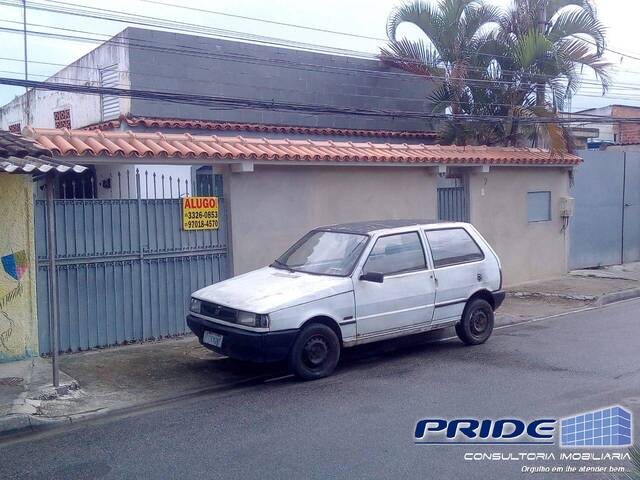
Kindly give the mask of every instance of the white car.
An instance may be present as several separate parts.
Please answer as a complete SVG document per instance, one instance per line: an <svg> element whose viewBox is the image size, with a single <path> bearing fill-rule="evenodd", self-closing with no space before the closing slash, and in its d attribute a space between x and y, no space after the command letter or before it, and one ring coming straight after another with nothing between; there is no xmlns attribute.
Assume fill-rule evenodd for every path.
<svg viewBox="0 0 640 480"><path fill-rule="evenodd" d="M331 374L337 365L342 349L356 345L443 328L454 325L458 336L465 344L476 345L485 342L492 333L495 311L503 301L501 264L495 252L472 225L463 223L410 220L390 220L335 225L313 229L269 266L208 286L193 293L187 323L205 347L233 358L247 361L264 362L287 360L292 371L304 379L317 379Z"/></svg>

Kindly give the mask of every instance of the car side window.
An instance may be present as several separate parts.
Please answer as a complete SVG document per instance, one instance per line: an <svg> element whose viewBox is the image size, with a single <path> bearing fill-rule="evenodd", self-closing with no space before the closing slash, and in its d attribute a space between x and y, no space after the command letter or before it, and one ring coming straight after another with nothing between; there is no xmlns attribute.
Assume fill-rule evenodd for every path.
<svg viewBox="0 0 640 480"><path fill-rule="evenodd" d="M385 236L378 238L363 268L363 272L367 273L370 272L381 273L386 275L408 271L417 270L426 268L426 261L424 252L421 241L417 232L404 233Z"/></svg>
<svg viewBox="0 0 640 480"><path fill-rule="evenodd" d="M425 232L432 254L435 268L445 267L445 266L476 261L484 259L484 255L482 251L467 231L462 228L453 228L451 229L431 230Z"/></svg>

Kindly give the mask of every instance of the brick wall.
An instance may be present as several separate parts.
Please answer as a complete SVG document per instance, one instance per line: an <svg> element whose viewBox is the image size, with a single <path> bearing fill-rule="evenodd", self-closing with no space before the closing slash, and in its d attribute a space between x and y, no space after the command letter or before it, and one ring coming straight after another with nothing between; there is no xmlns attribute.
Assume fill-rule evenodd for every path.
<svg viewBox="0 0 640 480"><path fill-rule="evenodd" d="M620 123L614 125L615 143L621 144L640 143L640 122L636 123ZM616 118L640 118L640 107L622 106L616 105L612 107L612 116Z"/></svg>

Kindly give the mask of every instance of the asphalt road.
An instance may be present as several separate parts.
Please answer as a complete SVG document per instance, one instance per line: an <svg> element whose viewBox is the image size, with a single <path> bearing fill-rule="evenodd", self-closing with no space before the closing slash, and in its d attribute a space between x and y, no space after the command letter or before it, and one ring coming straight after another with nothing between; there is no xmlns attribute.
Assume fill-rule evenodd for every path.
<svg viewBox="0 0 640 480"><path fill-rule="evenodd" d="M357 349L346 354L337 372L331 378L305 383L286 378L134 414L84 423L59 431L45 433L0 444L0 479L151 478L233 478L244 479L361 478L456 478L463 479L566 478L608 478L601 474L521 474L522 466L623 466L619 461L591 462L561 461L556 446L522 446L414 445L413 433L417 419L428 417L532 418L557 418L618 403L640 415L640 300L636 300L552 319L500 328L485 346L465 347L455 339L430 344L420 340ZM555 453L556 461L464 460L468 452L488 452L517 455L522 452ZM587 449L598 454L615 450Z"/></svg>

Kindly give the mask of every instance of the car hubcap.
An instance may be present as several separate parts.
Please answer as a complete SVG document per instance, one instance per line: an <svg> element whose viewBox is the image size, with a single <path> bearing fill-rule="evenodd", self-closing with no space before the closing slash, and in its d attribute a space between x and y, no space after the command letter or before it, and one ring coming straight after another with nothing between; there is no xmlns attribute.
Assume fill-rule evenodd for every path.
<svg viewBox="0 0 640 480"><path fill-rule="evenodd" d="M323 337L317 335L310 338L306 343L303 349L303 353L306 363L313 367L320 366L327 358L329 351L328 345Z"/></svg>
<svg viewBox="0 0 640 480"><path fill-rule="evenodd" d="M487 329L489 324L489 320L488 316L484 310L478 309L473 312L470 323L471 331L474 335L480 335L484 333Z"/></svg>

